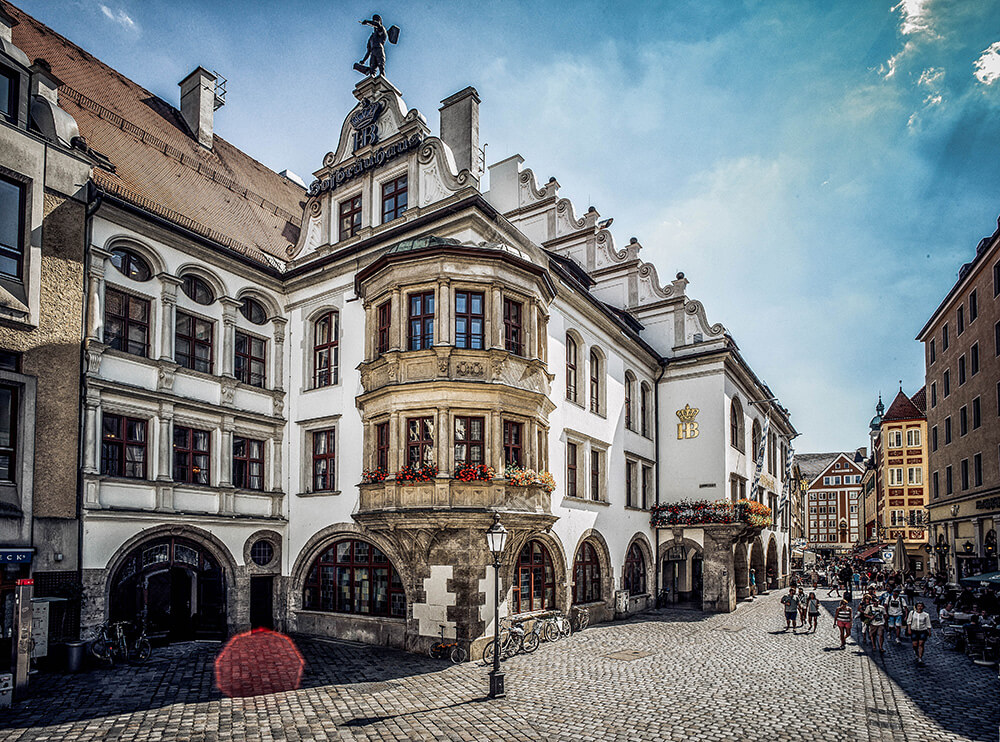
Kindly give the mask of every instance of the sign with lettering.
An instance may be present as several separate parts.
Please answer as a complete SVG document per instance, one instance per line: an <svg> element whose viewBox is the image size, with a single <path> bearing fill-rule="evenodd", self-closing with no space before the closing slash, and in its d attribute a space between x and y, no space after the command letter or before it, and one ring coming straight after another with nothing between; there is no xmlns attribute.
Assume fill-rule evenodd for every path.
<svg viewBox="0 0 1000 742"><path fill-rule="evenodd" d="M991 497L976 501L975 505L976 509L1000 509L1000 495Z"/></svg>
<svg viewBox="0 0 1000 742"><path fill-rule="evenodd" d="M693 408L687 403L684 409L675 412L680 421L677 427L677 440L692 439L698 437L699 433L698 423L694 420L699 412L699 408Z"/></svg>
<svg viewBox="0 0 1000 742"><path fill-rule="evenodd" d="M0 548L0 563L31 563L33 553L33 549L24 549Z"/></svg>
<svg viewBox="0 0 1000 742"><path fill-rule="evenodd" d="M414 133L410 137L406 137L386 147L380 147L370 154L357 158L349 164L336 170L328 177L312 181L307 193L311 198L327 191L332 191L344 184L370 171L379 169L401 155L418 147L423 137L420 133Z"/></svg>
<svg viewBox="0 0 1000 742"><path fill-rule="evenodd" d="M365 146L377 144L379 140L378 120L384 109L384 101L373 103L367 98L362 101L361 109L351 115L350 121L355 130L353 137L353 153Z"/></svg>

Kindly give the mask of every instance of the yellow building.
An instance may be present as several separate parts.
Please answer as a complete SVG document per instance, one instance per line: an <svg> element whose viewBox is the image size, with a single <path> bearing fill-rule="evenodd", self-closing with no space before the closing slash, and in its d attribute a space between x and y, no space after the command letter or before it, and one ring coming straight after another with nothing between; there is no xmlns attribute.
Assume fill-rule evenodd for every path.
<svg viewBox="0 0 1000 742"><path fill-rule="evenodd" d="M907 553L909 571L918 577L926 574L928 569L927 530L928 479L928 453L925 388L921 388L912 398L900 391L884 415L877 416L872 422L872 442L876 484L874 497L875 541L892 547L901 536Z"/></svg>

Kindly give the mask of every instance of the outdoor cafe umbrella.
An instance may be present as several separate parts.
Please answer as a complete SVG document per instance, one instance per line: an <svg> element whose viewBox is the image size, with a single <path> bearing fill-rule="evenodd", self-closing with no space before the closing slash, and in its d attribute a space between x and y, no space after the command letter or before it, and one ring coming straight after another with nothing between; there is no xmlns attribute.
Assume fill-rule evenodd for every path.
<svg viewBox="0 0 1000 742"><path fill-rule="evenodd" d="M1000 572L990 572L961 578L961 583L968 585L987 584L996 585L1000 585Z"/></svg>
<svg viewBox="0 0 1000 742"><path fill-rule="evenodd" d="M899 572L903 572L907 570L908 566L908 562L902 535L899 535L897 539L894 549L892 564L893 569Z"/></svg>

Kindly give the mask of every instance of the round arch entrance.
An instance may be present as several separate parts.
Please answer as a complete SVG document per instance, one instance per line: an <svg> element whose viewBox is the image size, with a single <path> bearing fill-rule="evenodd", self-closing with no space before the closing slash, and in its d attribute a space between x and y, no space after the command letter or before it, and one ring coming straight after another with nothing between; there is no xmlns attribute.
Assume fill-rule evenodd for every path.
<svg viewBox="0 0 1000 742"><path fill-rule="evenodd" d="M754 572L754 583L758 593L766 592L766 584L764 552L763 544L758 537L752 543L749 568Z"/></svg>
<svg viewBox="0 0 1000 742"><path fill-rule="evenodd" d="M735 584L737 592L737 600L745 599L750 596L749 583L749 568L747 558L747 548L745 543L741 542L735 543L734 560L734 572Z"/></svg>
<svg viewBox="0 0 1000 742"><path fill-rule="evenodd" d="M779 585L778 581L780 576L779 569L777 545L773 535L768 544L766 565L767 589L777 589Z"/></svg>
<svg viewBox="0 0 1000 742"><path fill-rule="evenodd" d="M227 635L226 584L222 566L206 549L194 541L180 537L163 537L142 544L134 548L123 561L113 576L110 593L110 620L144 621L148 635L170 641L181 641L197 638L223 638Z"/></svg>

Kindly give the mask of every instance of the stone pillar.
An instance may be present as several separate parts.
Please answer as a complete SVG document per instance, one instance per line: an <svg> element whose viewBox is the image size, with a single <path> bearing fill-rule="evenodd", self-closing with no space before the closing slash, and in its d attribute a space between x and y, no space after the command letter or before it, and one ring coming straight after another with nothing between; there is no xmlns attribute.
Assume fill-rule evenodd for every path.
<svg viewBox="0 0 1000 742"><path fill-rule="evenodd" d="M234 377L234 359L235 347L236 313L242 302L228 297L222 297L218 300L223 307L223 331L221 376Z"/></svg>
<svg viewBox="0 0 1000 742"><path fill-rule="evenodd" d="M390 303L390 313L391 317L389 337L389 344L390 350L399 350L403 348L403 344L407 335L405 328L408 327L408 313L407 308L401 300L401 292L399 288L395 288L391 290Z"/></svg>
<svg viewBox="0 0 1000 742"><path fill-rule="evenodd" d="M282 449L283 439L279 435L272 438L270 442L270 460L272 473L270 491L284 491L282 476ZM265 479L265 488L267 487Z"/></svg>
<svg viewBox="0 0 1000 742"><path fill-rule="evenodd" d="M364 307L365 323L366 330L364 333L365 340L364 347L364 360L369 361L374 360L378 355L377 349L378 337L377 306L369 304Z"/></svg>
<svg viewBox="0 0 1000 742"><path fill-rule="evenodd" d="M234 420L232 416L227 415L223 417L221 428L221 444L219 454L220 467L219 476L219 487L232 487L232 450L233 442Z"/></svg>
<svg viewBox="0 0 1000 742"><path fill-rule="evenodd" d="M451 299L450 282L446 279L440 279L438 283L435 312L435 345L448 345L452 344Z"/></svg>
<svg viewBox="0 0 1000 742"><path fill-rule="evenodd" d="M101 394L99 389L87 388L85 402L83 469L84 474L97 474L99 463L98 452L100 443L101 407Z"/></svg>
<svg viewBox="0 0 1000 742"><path fill-rule="evenodd" d="M484 307L484 312L486 348L505 348L503 317L503 298L500 284L493 283L487 296L489 301L487 307Z"/></svg>
<svg viewBox="0 0 1000 742"><path fill-rule="evenodd" d="M402 455L405 450L405 441L403 437L406 432L401 429L401 419L398 412L391 412L389 420L389 446L387 466L390 473L394 473L400 468Z"/></svg>
<svg viewBox="0 0 1000 742"><path fill-rule="evenodd" d="M87 330L86 338L103 342L103 306L106 260L111 257L111 253L99 248L91 247L91 261L88 273L88 300L86 324Z"/></svg>
<svg viewBox="0 0 1000 742"><path fill-rule="evenodd" d="M172 438L173 404L169 402L161 402L160 406L157 447L157 481L166 482L172 481Z"/></svg>
<svg viewBox="0 0 1000 742"><path fill-rule="evenodd" d="M453 465L449 453L450 432L449 427L450 416L447 409L443 407L438 407L436 413L436 428L435 432L436 438L435 444L437 449L436 456L436 462L438 466L439 474L451 473L453 469Z"/></svg>
<svg viewBox="0 0 1000 742"><path fill-rule="evenodd" d="M735 609L737 600L734 572L734 553L733 548L745 527L741 524L704 525L703 572L703 610L714 612L730 612Z"/></svg>
<svg viewBox="0 0 1000 742"><path fill-rule="evenodd" d="M276 390L281 390L285 389L284 380L284 348L287 319L276 317L272 318L274 345L273 380L270 386Z"/></svg>
<svg viewBox="0 0 1000 742"><path fill-rule="evenodd" d="M161 273L158 277L161 282L161 315L160 322L161 334L159 359L164 360L174 361L174 340L176 329L176 306L177 288L181 284L181 280L169 274Z"/></svg>
<svg viewBox="0 0 1000 742"><path fill-rule="evenodd" d="M998 514L993 516L993 523L992 527L997 533L1000 537L1000 514ZM1000 570L1000 548L998 548L994 556L994 561L998 563L993 565L993 568Z"/></svg>
<svg viewBox="0 0 1000 742"><path fill-rule="evenodd" d="M492 459L494 468L499 476L503 476L504 468L501 410L497 408L490 411L489 420L489 435L486 443L487 447L486 459L488 463Z"/></svg>
<svg viewBox="0 0 1000 742"><path fill-rule="evenodd" d="M522 329L525 355L529 358L538 358L539 354L538 350L540 346L538 329L539 325L539 313L538 302L533 296L527 303L527 317L522 317Z"/></svg>

